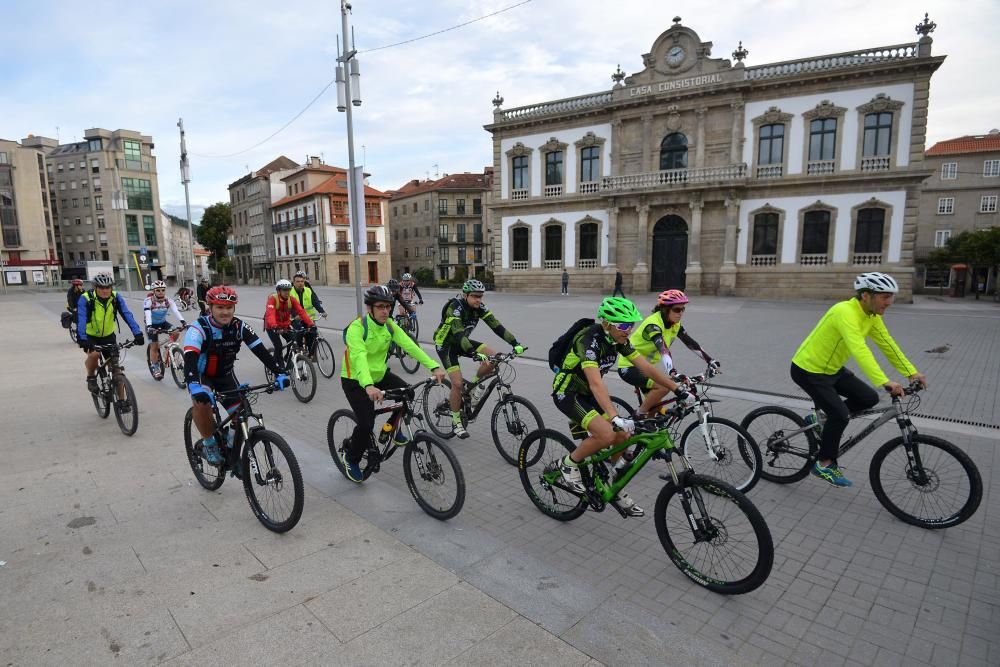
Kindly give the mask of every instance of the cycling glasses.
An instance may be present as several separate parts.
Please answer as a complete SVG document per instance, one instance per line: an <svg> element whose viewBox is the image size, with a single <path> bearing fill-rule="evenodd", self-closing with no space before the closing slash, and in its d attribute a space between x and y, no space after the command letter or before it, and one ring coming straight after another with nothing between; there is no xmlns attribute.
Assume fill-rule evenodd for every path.
<svg viewBox="0 0 1000 667"><path fill-rule="evenodd" d="M634 327L636 323L627 322L629 323L609 323L613 327L618 330L622 332L626 332L631 331Z"/></svg>
<svg viewBox="0 0 1000 667"><path fill-rule="evenodd" d="M671 307L670 310L675 313L681 313L685 312L686 308L685 306L679 306L675 307Z"/></svg>
<svg viewBox="0 0 1000 667"><path fill-rule="evenodd" d="M234 304L238 302L238 296L235 294L229 294L221 293L223 294L212 295L210 303L218 305L218 302L230 302L234 303Z"/></svg>

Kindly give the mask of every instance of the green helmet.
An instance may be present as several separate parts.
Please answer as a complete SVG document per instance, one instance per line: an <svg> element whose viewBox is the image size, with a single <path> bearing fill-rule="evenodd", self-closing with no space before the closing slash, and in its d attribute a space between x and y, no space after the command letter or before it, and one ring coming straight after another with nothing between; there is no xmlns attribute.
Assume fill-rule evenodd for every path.
<svg viewBox="0 0 1000 667"><path fill-rule="evenodd" d="M619 323L640 322L643 318L639 311L631 300L621 297L607 297L602 302L598 309L598 317L613 323Z"/></svg>

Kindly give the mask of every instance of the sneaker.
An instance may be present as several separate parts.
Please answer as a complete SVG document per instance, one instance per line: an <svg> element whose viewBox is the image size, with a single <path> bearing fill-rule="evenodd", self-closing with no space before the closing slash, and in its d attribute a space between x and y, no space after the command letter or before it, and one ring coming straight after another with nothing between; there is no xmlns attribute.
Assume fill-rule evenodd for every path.
<svg viewBox="0 0 1000 667"><path fill-rule="evenodd" d="M400 429L396 434L393 441L396 446L404 446L409 443L409 439Z"/></svg>
<svg viewBox="0 0 1000 667"><path fill-rule="evenodd" d="M832 464L828 467L821 466L817 461L811 469L811 474L837 487L850 487L854 484L843 475L839 468L836 464Z"/></svg>
<svg viewBox="0 0 1000 667"><path fill-rule="evenodd" d="M816 413L811 412L804 416L804 420L806 425L810 425L817 424L817 420ZM822 434L822 423L820 422L813 430L816 435L819 436Z"/></svg>
<svg viewBox="0 0 1000 667"><path fill-rule="evenodd" d="M356 483L360 483L364 481L363 474L357 462L351 462L348 458L347 450L341 450L340 457L342 465L348 479Z"/></svg>
<svg viewBox="0 0 1000 667"><path fill-rule="evenodd" d="M155 364L151 364L150 368L154 375L160 375L161 373L161 365L158 363L153 363Z"/></svg>
<svg viewBox="0 0 1000 667"><path fill-rule="evenodd" d="M584 493L586 490L583 484L582 477L578 466L570 465L567 462L568 456L562 460L559 467L563 482L567 485L574 491L578 493Z"/></svg>
<svg viewBox="0 0 1000 667"><path fill-rule="evenodd" d="M645 513L643 508L637 505L633 499L627 493L623 491L614 500L626 513L629 517L643 517Z"/></svg>
<svg viewBox="0 0 1000 667"><path fill-rule="evenodd" d="M96 376L88 376L86 379L87 388L91 393L96 394L98 393L99 389L97 382Z"/></svg>
<svg viewBox="0 0 1000 667"><path fill-rule="evenodd" d="M223 459L218 444L213 441L211 444L206 443L203 438L198 441L202 446L202 452L204 457L210 465L219 466L223 463Z"/></svg>
<svg viewBox="0 0 1000 667"><path fill-rule="evenodd" d="M457 437L461 439L465 439L469 438L469 434L463 424L459 423L454 425L454 433Z"/></svg>

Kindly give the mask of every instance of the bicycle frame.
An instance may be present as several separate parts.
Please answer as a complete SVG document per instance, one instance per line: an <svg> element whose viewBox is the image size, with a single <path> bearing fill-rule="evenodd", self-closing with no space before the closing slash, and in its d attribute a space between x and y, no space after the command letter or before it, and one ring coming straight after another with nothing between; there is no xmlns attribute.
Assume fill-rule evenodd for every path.
<svg viewBox="0 0 1000 667"><path fill-rule="evenodd" d="M511 363L506 359L495 357L490 360L496 370L486 379L481 379L480 383L489 382L485 391L476 405L470 405L471 397L463 387L463 395L462 408L468 421L474 421L477 417L496 388L501 401L513 393L510 383L503 381L500 366Z"/></svg>

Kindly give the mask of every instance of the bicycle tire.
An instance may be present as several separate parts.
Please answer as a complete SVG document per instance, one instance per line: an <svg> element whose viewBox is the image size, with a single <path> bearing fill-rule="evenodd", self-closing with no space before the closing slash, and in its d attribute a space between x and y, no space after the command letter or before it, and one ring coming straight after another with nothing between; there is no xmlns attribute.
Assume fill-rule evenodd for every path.
<svg viewBox="0 0 1000 667"><path fill-rule="evenodd" d="M629 403L624 399L620 397L611 395L613 396L609 396L611 403L615 406L619 413L625 415L630 418L634 417L637 408Z"/></svg>
<svg viewBox="0 0 1000 667"><path fill-rule="evenodd" d="M357 424L356 418L352 410L346 409L341 409L332 413L328 421L327 434L328 448L336 468L344 477L350 481L340 459L340 450L346 445L345 439L350 438ZM368 451L367 449L359 465L362 472L363 480L367 480L371 475L373 470L368 461Z"/></svg>
<svg viewBox="0 0 1000 667"><path fill-rule="evenodd" d="M397 353L401 366L408 374L412 374L416 373L420 366L420 362L415 358L406 353L406 352L397 346Z"/></svg>
<svg viewBox="0 0 1000 667"><path fill-rule="evenodd" d="M308 403L314 398L317 388L317 372L314 364L308 358L298 353L292 356L292 371L295 377L292 383L292 389L294 394L299 401L303 403Z"/></svg>
<svg viewBox="0 0 1000 667"><path fill-rule="evenodd" d="M523 397L511 394L496 404L491 417L491 432L496 449L507 463L514 466L518 465L517 457L519 452L521 443L530 432L544 428L543 420L538 410L530 401ZM518 405L525 409L534 422L534 427L525 423L523 414L518 410ZM513 444L508 445L501 441L501 431L514 437ZM527 461L528 466L534 465L535 461ZM537 450L539 454L545 449L541 446Z"/></svg>
<svg viewBox="0 0 1000 667"><path fill-rule="evenodd" d="M975 513L982 501L983 485L980 473L971 458L954 444L937 437L921 434L913 434L910 439L916 446L914 453L922 474L914 470L904 444L904 438L899 436L883 444L874 454L869 469L869 478L874 495L889 512L906 523L928 529L939 529L960 525ZM933 509L944 506L940 498L929 499L931 494L940 489L948 479L955 479L961 488L954 495L955 502L947 505L956 508L945 516L921 516L915 512L919 508ZM899 503L895 497L905 489L914 492L910 503ZM887 475L896 472L896 481L890 484ZM967 490L961 483L967 479ZM906 486L899 487L900 482Z"/></svg>
<svg viewBox="0 0 1000 667"><path fill-rule="evenodd" d="M708 445L705 441L700 421L692 423L684 432L680 439L680 449L692 464L693 469L701 474L721 479L743 493L748 493L759 481L763 465L761 453L756 444L744 428L729 420L712 416L707 418L707 426L716 440L720 450L715 453L718 458L712 458L708 452Z"/></svg>
<svg viewBox="0 0 1000 667"><path fill-rule="evenodd" d="M522 485L532 503L544 514L560 521L571 521L583 515L588 506L587 500L581 496L548 484L542 477L543 473L555 469L566 454L575 450L576 446L568 437L557 431L550 429L540 429L529 434L522 443L518 455L518 470ZM545 498L551 496L551 503ZM588 472L581 468L581 473ZM538 488L533 484L538 481Z"/></svg>
<svg viewBox="0 0 1000 667"><path fill-rule="evenodd" d="M773 540L766 522L756 506L743 494L725 482L705 475L691 474L685 476L679 487L669 481L659 492L654 511L654 520L659 539L669 558L682 573L698 585L717 593L728 595L743 594L754 590L763 584L771 572L774 557ZM721 558L711 558L705 566L697 566L691 562L692 558L711 549L713 556L721 554ZM704 535L692 534L691 518L703 527ZM751 532L755 544L742 545L742 538L748 538ZM744 527L738 521L741 516L749 526ZM691 517L684 506L686 500L689 505ZM691 497L687 500L684 492L689 492Z"/></svg>
<svg viewBox="0 0 1000 667"><path fill-rule="evenodd" d="M320 337L316 342L315 350L316 364L319 371L325 378L329 379L334 376L336 369L336 361L332 347L328 341Z"/></svg>
<svg viewBox="0 0 1000 667"><path fill-rule="evenodd" d="M108 381L106 369L102 367L97 374L98 392L91 394L94 405L98 415L103 419L109 416L111 409L111 402L108 397L111 390L107 387Z"/></svg>
<svg viewBox="0 0 1000 667"><path fill-rule="evenodd" d="M449 401L452 383L447 379L439 383L429 383L424 387L422 398L423 412L432 433L439 438L447 440L455 436ZM440 391L444 387L446 391Z"/></svg>
<svg viewBox="0 0 1000 667"><path fill-rule="evenodd" d="M806 423L802 417L790 409L779 406L766 406L755 409L746 415L740 424L755 442L762 456L761 477L773 483L787 484L801 480L807 475L819 449L819 442L815 430L809 430L784 440L786 431L794 431L807 427Z"/></svg>
<svg viewBox="0 0 1000 667"><path fill-rule="evenodd" d="M69 334L71 339L74 344L78 344L78 335L77 328L76 324L72 323L69 329Z"/></svg>
<svg viewBox="0 0 1000 667"><path fill-rule="evenodd" d="M185 449L189 464L195 477L201 486L210 491L215 491L224 484L226 471L224 466L211 466L195 449L195 441L192 435L193 423L193 408L189 408L185 414L183 430L184 434Z"/></svg>
<svg viewBox="0 0 1000 667"><path fill-rule="evenodd" d="M120 380L124 388L125 397L124 402L130 409L124 413L118 398L117 386L115 392L114 410L117 422L123 434L127 436L132 436L136 432L139 422L139 411L137 399L133 388L127 377L122 374Z"/></svg>
<svg viewBox="0 0 1000 667"><path fill-rule="evenodd" d="M185 375L183 353L179 347L172 347L171 352L171 375L176 385L181 389L185 389L187 385Z"/></svg>
<svg viewBox="0 0 1000 667"><path fill-rule="evenodd" d="M279 434L264 429L255 429L243 447L241 455L243 485L251 509L258 520L269 530L276 533L283 533L292 529L300 520L304 503L304 487L300 468L292 449ZM293 488L293 496L288 515L280 519L275 516L279 509L288 507L287 501L262 500L261 493L268 491L268 497L280 492L290 480ZM282 470L276 460L275 451L279 452L288 470Z"/></svg>
<svg viewBox="0 0 1000 667"><path fill-rule="evenodd" d="M457 515L464 505L466 490L463 472L456 456L446 444L426 431L418 431L406 446L403 457L404 476L408 487L415 501L428 515L439 520L447 520ZM441 503L434 503L431 498L434 490L442 488L450 479L454 481L454 492L442 495ZM426 489L421 491L422 483L426 483Z"/></svg>

